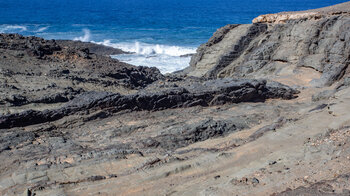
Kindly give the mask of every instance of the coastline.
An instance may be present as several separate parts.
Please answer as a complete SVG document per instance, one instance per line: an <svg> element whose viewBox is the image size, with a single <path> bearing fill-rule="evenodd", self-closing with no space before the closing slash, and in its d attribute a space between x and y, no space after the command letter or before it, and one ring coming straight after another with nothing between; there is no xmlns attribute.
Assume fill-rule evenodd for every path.
<svg viewBox="0 0 350 196"><path fill-rule="evenodd" d="M88 42L60 40L48 40L16 34L0 34L0 195L7 195L230 195L319 195L348 195L350 190L350 115L348 111L350 95L350 15L343 10L350 10L350 2L314 11L281 13L259 17L251 24L227 25L217 30L207 42L201 45L193 55L176 53L178 57L191 59L190 66L181 71L165 74L155 67L134 66L109 56L117 55L133 55L123 50ZM146 51L147 56L166 52L159 46L159 52ZM178 48L170 48L178 52Z"/></svg>

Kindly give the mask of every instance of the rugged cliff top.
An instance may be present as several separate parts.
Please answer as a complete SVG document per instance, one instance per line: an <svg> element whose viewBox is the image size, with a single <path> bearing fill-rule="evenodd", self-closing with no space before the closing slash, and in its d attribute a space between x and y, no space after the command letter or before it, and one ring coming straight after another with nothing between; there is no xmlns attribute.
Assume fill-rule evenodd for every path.
<svg viewBox="0 0 350 196"><path fill-rule="evenodd" d="M282 12L274 14L268 14L259 16L251 21L254 23L284 23L289 20L306 19L318 19L323 17L327 17L337 15L350 15L350 2L345 2L347 3L343 3L327 7L322 8L303 11L287 12Z"/></svg>

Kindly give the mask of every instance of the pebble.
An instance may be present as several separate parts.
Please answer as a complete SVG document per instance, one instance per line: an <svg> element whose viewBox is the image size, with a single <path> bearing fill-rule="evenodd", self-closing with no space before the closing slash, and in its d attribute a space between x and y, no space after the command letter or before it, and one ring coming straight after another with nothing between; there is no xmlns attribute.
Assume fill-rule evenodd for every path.
<svg viewBox="0 0 350 196"><path fill-rule="evenodd" d="M258 179L254 177L253 179L252 177L252 183L254 184L258 184L259 182L259 180Z"/></svg>

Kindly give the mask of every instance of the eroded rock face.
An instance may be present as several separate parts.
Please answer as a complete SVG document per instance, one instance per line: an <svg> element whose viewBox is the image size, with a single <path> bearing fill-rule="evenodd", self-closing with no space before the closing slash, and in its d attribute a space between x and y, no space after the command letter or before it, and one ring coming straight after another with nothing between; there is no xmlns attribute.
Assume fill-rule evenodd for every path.
<svg viewBox="0 0 350 196"><path fill-rule="evenodd" d="M269 23L280 24L284 24L288 21L293 20L298 20L303 19L305 20L318 19L322 16L316 13L309 12L307 13L301 13L283 14L271 14L263 15L259 16L251 21L254 23Z"/></svg>
<svg viewBox="0 0 350 196"><path fill-rule="evenodd" d="M315 73L319 73L323 76L311 78L309 84L315 86L329 86L343 77L348 67L350 50L349 40L350 18L346 15L328 15L324 17L313 20L309 20L299 17L305 14L298 14L293 17L283 17L275 20L283 20L287 24L268 24L269 20L262 16L261 23L249 24L250 25L228 26L219 30L213 36L208 43L200 46L196 55L192 56L191 67L186 70L188 75L208 78L229 77L240 77L257 78L272 77L276 78L281 77L292 71L296 74L302 68L309 68L313 69ZM313 17L313 13L305 13ZM214 42L212 40L221 40ZM274 15L270 17L278 17Z"/></svg>
<svg viewBox="0 0 350 196"><path fill-rule="evenodd" d="M216 76L219 72L244 53L244 52L252 41L261 34L267 30L267 24L254 24L252 25L228 25L218 30L209 41L208 43L202 45L197 49L197 53L193 56L190 63L191 67L186 71L189 71L188 75L191 76L201 77L203 76L211 78ZM232 32L236 32L236 34L232 34Z"/></svg>
<svg viewBox="0 0 350 196"><path fill-rule="evenodd" d="M349 16L350 15L349 2L345 2L347 3L338 4L333 6L305 11L291 12L285 12L274 14L268 14L259 16L251 21L254 23L268 23L279 24L283 24L291 20L316 20L321 18L325 18L334 15L345 15Z"/></svg>

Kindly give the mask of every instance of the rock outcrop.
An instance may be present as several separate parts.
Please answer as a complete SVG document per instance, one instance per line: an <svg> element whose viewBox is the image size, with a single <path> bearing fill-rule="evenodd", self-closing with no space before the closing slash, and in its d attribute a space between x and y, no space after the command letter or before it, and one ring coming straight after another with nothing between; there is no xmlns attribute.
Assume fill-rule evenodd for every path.
<svg viewBox="0 0 350 196"><path fill-rule="evenodd" d="M123 51L91 43L49 40L12 34L0 34L0 195L220 195L349 195L350 153L350 115L348 110L350 97L350 33L350 18L347 11L350 2L332 7L305 12L287 13L259 17L254 24L238 25L228 25L218 30L209 41L201 46L192 58L190 67L179 73L162 75L157 68L139 67L120 62L107 56Z"/></svg>
<svg viewBox="0 0 350 196"><path fill-rule="evenodd" d="M103 92L91 92L83 93L75 98L59 109L39 111L30 110L18 113L8 115L0 116L0 129L16 127L21 127L41 123L54 121L62 118L82 111L86 112L92 110L99 110L109 108L114 112L118 112L123 110L136 111L147 110L151 111L175 108L197 106L207 106L220 105L228 103L237 103L244 102L263 101L270 98L274 98L293 99L298 92L290 87L273 82L266 84L266 81L248 80L215 80L213 81L207 81L203 83L194 83L186 88L180 87L175 87L163 90L157 87L157 92L152 92L147 89L134 95L127 95L123 96L119 94L114 94Z"/></svg>
<svg viewBox="0 0 350 196"><path fill-rule="evenodd" d="M105 55L105 50L110 51L110 47L102 51L103 46L97 46L93 43L88 44L80 42L75 42L48 40L36 37L26 37L16 34L0 34L0 115L13 112L8 106L15 105L24 107L12 109L19 110L25 109L28 104L50 103L52 104L66 102L72 99L76 95L85 91L106 91L126 94L148 85L164 77L157 68L141 67L135 66L120 62ZM91 52L91 46L92 49L97 47L103 55L97 54Z"/></svg>
<svg viewBox="0 0 350 196"><path fill-rule="evenodd" d="M239 25L229 25L218 30L209 41L198 48L197 54L192 57L191 67L184 71L190 76L211 78L230 77L256 78L273 77L275 78L284 76L286 72L294 71L296 73L302 68L310 68L321 74L321 77L314 77L312 81L308 81L310 85L319 86L328 86L341 79L348 67L349 62L350 44L350 17L342 12L348 9L348 3L334 7L332 13L340 13L338 14L324 14L325 11L316 13L323 13L322 17L316 17L313 12L292 13L261 16L254 20L255 24ZM315 18L311 21L309 17Z"/></svg>
<svg viewBox="0 0 350 196"><path fill-rule="evenodd" d="M89 52L99 55L109 56L110 55L126 54L129 52L126 52L120 49L115 48L97 44L88 42L75 41L67 40L56 40L56 43L62 47L77 48L88 48L89 50Z"/></svg>
<svg viewBox="0 0 350 196"><path fill-rule="evenodd" d="M330 16L341 15L345 15L350 16L349 3L349 2L345 3L339 4L333 6L322 8L304 11L294 12L285 12L274 14L268 14L259 16L251 21L254 23L268 23L279 24L283 24L291 20L316 20L322 18L326 18Z"/></svg>

